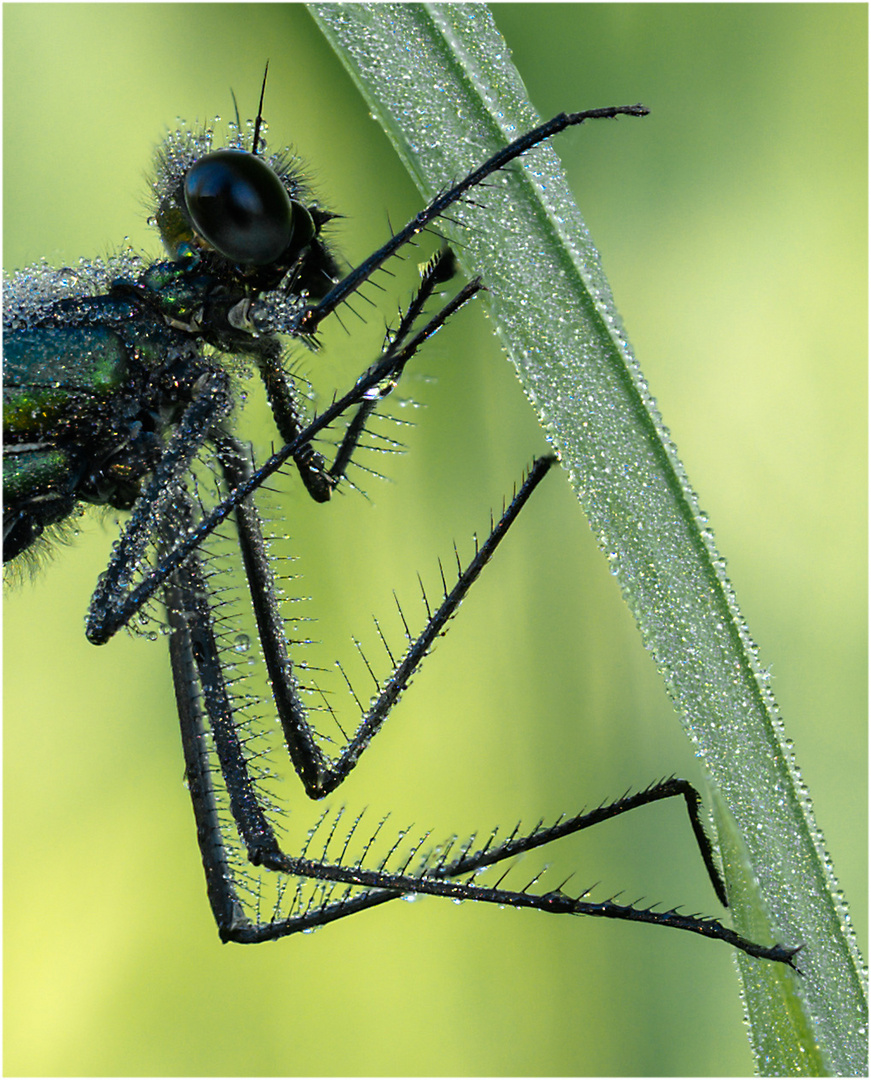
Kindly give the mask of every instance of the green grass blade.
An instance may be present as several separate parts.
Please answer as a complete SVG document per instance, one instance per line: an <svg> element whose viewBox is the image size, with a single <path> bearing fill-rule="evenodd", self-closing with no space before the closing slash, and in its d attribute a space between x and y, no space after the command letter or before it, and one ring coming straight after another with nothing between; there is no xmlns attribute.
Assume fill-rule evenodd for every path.
<svg viewBox="0 0 871 1080"><path fill-rule="evenodd" d="M460 224L439 226L460 240L459 256L468 269L485 276L495 324L547 434L554 445L708 775L714 795L714 814L736 928L754 939L802 945L800 978L780 966L739 956L745 1003L759 1069L766 1074L861 1074L867 1070L867 1011L863 971L847 911L787 741L765 671L735 598L711 532L628 343L599 260L552 149L542 146L507 171L450 215ZM426 197L464 174L515 136L540 122L484 5L314 5L311 9ZM613 137L631 137L631 125L652 120L617 120ZM633 102L568 101L566 110Z"/></svg>

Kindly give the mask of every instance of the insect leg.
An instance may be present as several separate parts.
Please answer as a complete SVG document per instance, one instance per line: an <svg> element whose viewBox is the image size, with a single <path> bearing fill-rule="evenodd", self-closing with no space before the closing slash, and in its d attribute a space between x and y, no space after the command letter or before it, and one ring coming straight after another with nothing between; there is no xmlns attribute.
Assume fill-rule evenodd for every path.
<svg viewBox="0 0 871 1080"><path fill-rule="evenodd" d="M118 613L108 622L101 611L93 616L94 632L87 635L93 643L101 644L130 619L199 545L226 519L242 501L252 494L272 475L283 467L301 447L310 442L344 413L370 399L383 397L393 389L406 364L425 340L433 334L483 286L477 279L466 284L415 336L399 349L390 349L356 381L353 387L316 417L292 442L282 447L251 474L249 478L232 491L162 557L158 566L143 576L139 584L129 590L122 602L113 603ZM105 580L98 590L103 605L106 584ZM146 493L151 499L156 485L153 481Z"/></svg>
<svg viewBox="0 0 871 1080"><path fill-rule="evenodd" d="M258 371L263 382L276 426L285 444L296 444L305 424L296 389L281 362L281 347L276 339L266 338L274 347L264 351L257 356ZM307 491L316 502L325 502L329 500L334 486L325 472L325 461L321 454L314 450L310 442L303 442L294 450L292 457Z"/></svg>
<svg viewBox="0 0 871 1080"><path fill-rule="evenodd" d="M725 942L753 956L794 965L795 948L757 945L715 919L616 903L612 898L599 903L571 897L561 888L542 894L474 884L474 876L488 868L638 808L670 797L683 797L702 852L719 895L723 887L712 861L709 842L699 840L698 793L686 780L670 779L596 809L473 852L468 849L451 862L436 854L426 857L419 872L407 873L407 864L398 872L289 856L280 851L258 800L235 725L213 629L208 588L196 554L171 577L165 593L172 632L170 644L173 675L181 723L188 786L191 794L209 898L222 940L249 943L275 939L332 922L407 894L422 894L541 910L553 914L573 914L640 922L680 929ZM301 914L254 923L246 914L235 883L241 868L234 866L223 839L210 759L210 744L218 758L233 817L253 863L284 875L344 884L362 891L336 901L312 905Z"/></svg>
<svg viewBox="0 0 871 1080"><path fill-rule="evenodd" d="M227 684L220 647L216 639L210 588L203 571L198 551L173 573L165 590L172 670L181 724L187 777L194 806L199 841L205 865L209 894L219 923L228 918L235 905L219 882L228 875L229 867L221 835L215 793L205 748L208 738L219 763L231 813L250 860L258 863L265 851L278 852L277 840L260 802L242 744L234 705ZM192 518L192 504L186 492L178 493L173 520L165 523L161 531L161 546L169 541L173 530Z"/></svg>
<svg viewBox="0 0 871 1080"><path fill-rule="evenodd" d="M235 891L228 852L222 837L213 774L207 751L208 730L203 713L198 670L194 660L192 640L187 620L197 618L196 605L190 604L191 584L190 573L184 568L174 574L164 593L171 632L169 644L171 667L180 724L185 767L185 780L193 805L198 841L205 873L208 898L222 939L227 929L247 922L243 907ZM188 595L187 612L184 605Z"/></svg>
<svg viewBox="0 0 871 1080"><path fill-rule="evenodd" d="M433 257L425 268L420 285L399 326L392 334L384 355L397 352L407 340L425 305L439 285L446 283L455 273L456 261L452 251L445 247ZM332 485L336 486L345 475L352 456L364 431L367 420L375 410L379 402L389 391L386 387L379 395L370 397L359 406L347 428L329 472Z"/></svg>
<svg viewBox="0 0 871 1080"><path fill-rule="evenodd" d="M292 456L307 490L316 502L328 501L334 489L345 474L347 467L365 429L366 421L389 390L382 387L381 392L370 396L360 404L345 432L332 465L327 469L323 456L307 441L295 449ZM255 357L278 431L286 444L296 443L305 425L294 386L281 361L281 348L276 338L265 336ZM455 259L449 249L444 249L433 258L425 269L420 285L398 328L393 334L382 358L397 352L407 339L426 302L437 288L449 280L455 272Z"/></svg>
<svg viewBox="0 0 871 1080"><path fill-rule="evenodd" d="M473 878L483 870L520 853L540 847L651 802L682 795L689 804L700 798L687 781L671 780L588 813L475 852L466 851L452 862L429 858L417 873L406 873L407 865L398 872L341 865L301 857L267 854L262 865L287 874L378 890L310 912L305 925L317 925L368 906L400 895L419 894L449 897L457 901L470 900L520 908L530 908L553 914L575 914L647 923L682 930L727 943L751 956L782 962L795 969L794 957L799 950L780 945L766 946L757 944L713 918L683 914L675 909L663 911L617 903L612 899L596 903L568 895L561 887L544 894L500 888L501 881L494 887L476 884ZM299 917L254 928L254 935L235 940L256 941L284 936L301 929ZM348 911L341 911L343 903L348 905ZM465 881L451 880L463 876Z"/></svg>
<svg viewBox="0 0 871 1080"><path fill-rule="evenodd" d="M639 116L647 115L649 111L644 105L603 108L568 114L562 113L510 143L461 181L438 195L401 230L342 280L317 304L305 309L300 315L294 330L303 333L312 333L324 318L343 302L388 259L473 188L493 173L503 168L528 150L571 126L578 125L590 119L614 118L620 115Z"/></svg>
<svg viewBox="0 0 871 1080"><path fill-rule="evenodd" d="M237 505L235 517L242 557L256 621L276 708L290 757L308 795L313 798L321 798L336 789L351 771L375 734L380 728L426 654L461 602L528 499L556 459L544 458L536 461L524 483L473 559L460 573L457 581L416 639L412 640L405 655L381 689L380 694L362 718L355 734L335 761L331 761L318 746L297 688L274 587L274 581L256 510L249 499ZM225 477L229 485L239 486L250 471L246 457L239 443L228 436L222 436L216 443Z"/></svg>
<svg viewBox="0 0 871 1080"><path fill-rule="evenodd" d="M699 816L700 796L688 781L671 778L591 811L473 851L469 845L453 861L435 852L410 874L408 858L398 871L356 864L283 854L262 808L236 725L219 647L215 639L209 587L196 552L170 578L166 592L172 636L171 655L190 787L210 900L222 939L250 943L281 937L327 923L404 895L419 893L535 909L554 914L587 915L668 926L726 942L750 955L794 965L795 948L758 945L714 919L617 903L613 898L598 903L570 896L561 888L542 894L477 884L475 877L491 867L633 810L668 798L682 797L701 853L716 893L725 904L725 889ZM236 507L237 528L270 679L290 752L310 794L321 795L333 790L344 779L385 719L419 664L551 462L547 459L537 462L526 482L456 585L408 651L340 757L331 765L316 745L293 682L259 522L250 500ZM311 903L302 911L263 922L249 919L235 884L240 873L224 842L209 758L211 748L218 759L233 818L251 863L282 875L349 887L343 898ZM226 478L230 483L246 473L246 457L239 443L225 436L215 442ZM280 703L286 694L288 709Z"/></svg>
<svg viewBox="0 0 871 1080"><path fill-rule="evenodd" d="M211 597L197 551L168 578L164 593L170 628L170 658L185 761L185 777L192 803L209 901L222 941L249 943L272 939L325 924L396 898L396 891L372 890L335 902L316 905L297 915L264 924L252 922L247 913L237 883L246 873L225 841L217 784L228 794L229 808L243 842L247 835L249 856L265 849L280 857L272 830L260 807L233 717L233 712L214 629ZM214 767L213 753L220 761L220 780ZM244 510L237 510L237 516L247 517Z"/></svg>
<svg viewBox="0 0 871 1080"><path fill-rule="evenodd" d="M261 523L252 498L247 498L237 505L234 516L241 554L260 641L276 708L290 758L307 791L318 792L329 763L316 741L298 691L274 585L274 578L262 533ZM223 435L215 442L226 485L232 490L250 477L251 470L249 459L240 443L230 435Z"/></svg>
<svg viewBox="0 0 871 1080"><path fill-rule="evenodd" d="M230 413L233 403L229 388L229 377L222 371L212 371L205 377L197 395L186 408L147 486L137 501L119 542L113 551L109 565L101 577L90 603L86 629L87 638L94 644L104 644L139 610L155 589L142 596L131 584L141 566L148 546L154 539L161 520L180 490L180 482L216 424Z"/></svg>
<svg viewBox="0 0 871 1080"><path fill-rule="evenodd" d="M407 651L362 718L357 730L340 755L322 778L318 792L309 792L319 796L328 794L341 784L355 766L360 756L384 722L425 656L459 606L483 568L489 560L535 489L555 462L555 457L544 457L536 460L520 488L498 521L492 526L489 536L466 567L461 569L456 583L450 591L446 591L441 605L432 613L420 634L410 642Z"/></svg>

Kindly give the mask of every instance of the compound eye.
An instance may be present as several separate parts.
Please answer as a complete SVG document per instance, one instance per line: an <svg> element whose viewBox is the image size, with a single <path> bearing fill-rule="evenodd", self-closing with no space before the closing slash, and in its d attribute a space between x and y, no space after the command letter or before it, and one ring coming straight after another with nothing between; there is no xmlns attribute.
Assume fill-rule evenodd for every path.
<svg viewBox="0 0 871 1080"><path fill-rule="evenodd" d="M293 212L290 197L278 177L262 159L244 151L222 150L206 155L189 170L184 182L184 198L194 227L209 245L234 263L265 265L276 261L287 248L293 233Z"/></svg>

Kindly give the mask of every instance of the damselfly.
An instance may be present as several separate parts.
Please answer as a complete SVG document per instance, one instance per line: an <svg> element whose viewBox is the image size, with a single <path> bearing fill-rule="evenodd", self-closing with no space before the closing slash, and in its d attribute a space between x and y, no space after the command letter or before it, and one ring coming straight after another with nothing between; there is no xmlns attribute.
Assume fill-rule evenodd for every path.
<svg viewBox="0 0 871 1080"><path fill-rule="evenodd" d="M729 942L751 955L792 964L793 949L756 945L715 920L572 894L564 883L536 889L539 874L521 887L505 882L515 857L646 804L681 796L716 895L725 904L725 890L699 816L700 796L686 780L667 780L597 809L531 829L433 846L428 835L400 833L379 850L383 828L367 829L360 815L345 826L342 811L324 813L297 855L280 844L273 768L276 730L307 794L316 800L332 793L348 776L554 459L537 459L471 559L457 564L417 632L398 610L408 645L401 656L377 628L389 662L389 675L380 678L362 653L376 690L366 705L347 681L361 712L353 730L331 739L319 729L333 711L326 699L314 721L305 699L317 689L316 677L290 658L289 646L304 641L304 626L288 626L278 577L255 503L273 475L292 462L309 496L324 503L344 484L362 443L394 445L375 424L377 411L392 394L423 344L483 287L476 278L437 302L455 273L453 255L443 247L425 264L417 290L387 333L380 356L313 416L285 362L286 339L315 348L322 322L348 305L386 264L527 149L586 120L646 115L644 106L620 106L559 116L512 143L437 198L351 272L344 275L329 240L335 217L311 196L290 153L267 154L263 132L263 82L257 118L245 128L238 120L223 143L210 132L183 128L163 142L156 163L154 219L170 259L148 265L131 253L57 272L43 266L20 272L7 285L4 312L4 560L22 560L89 503L132 511L91 602L87 633L99 645L133 621L168 636L185 762L212 911L223 941L258 942L310 929L402 896L423 894L671 926ZM262 377L281 446L264 462L256 463L231 427L244 363ZM251 692L244 668L252 647L260 653L272 695L267 703ZM248 599L236 595L228 566L242 564ZM156 598L165 604L165 619L152 610ZM486 877L491 866L504 870L495 882ZM253 633L238 630L246 618Z"/></svg>

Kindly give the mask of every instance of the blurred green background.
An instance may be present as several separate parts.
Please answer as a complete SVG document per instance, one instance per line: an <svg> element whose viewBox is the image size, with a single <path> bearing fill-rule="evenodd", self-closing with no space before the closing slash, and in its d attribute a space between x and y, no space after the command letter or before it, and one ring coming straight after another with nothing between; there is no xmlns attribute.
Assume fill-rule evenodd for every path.
<svg viewBox="0 0 871 1080"><path fill-rule="evenodd" d="M5 1073L21 1075L564 1074L730 1075L752 1071L729 948L674 931L428 901L397 903L270 947L220 946L210 918L184 781L165 644L122 636L100 650L84 641L82 616L117 527L96 515L37 579L5 594ZM642 366L729 563L730 578L766 663L864 948L867 931L866 601L867 13L863 5L511 5L494 11L540 114L641 100L653 110L645 123L591 126L556 140ZM230 86L245 117L254 113L265 58L271 60L266 109L272 147L291 142L308 163L322 201L345 214L338 235L348 260L360 260L419 206L419 197L303 7L298 5L4 5L4 267L46 259L59 266L130 243L158 255L142 206L152 148L175 120L231 116ZM673 772L700 780L696 761L568 487L557 474L549 479L357 771L333 801L444 836L571 812ZM289 529L327 664L348 654L350 637L391 611L393 586L415 614L418 569L435 590L435 559L457 538L462 551L544 440L479 308L465 312L420 355L405 392L421 404L403 459L376 462L394 481L313 509L286 480ZM575 884L717 914L680 807L663 806L603 827L553 856ZM406 273L351 337L335 327L323 355L300 360L325 395L368 362L411 279ZM294 815L317 817L300 795ZM270 431L246 430L265 450Z"/></svg>

